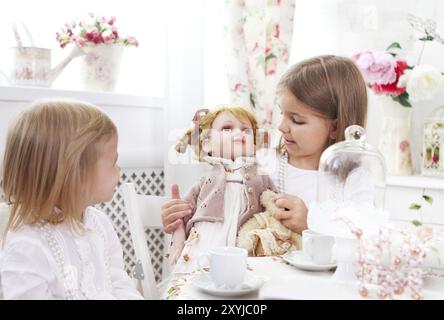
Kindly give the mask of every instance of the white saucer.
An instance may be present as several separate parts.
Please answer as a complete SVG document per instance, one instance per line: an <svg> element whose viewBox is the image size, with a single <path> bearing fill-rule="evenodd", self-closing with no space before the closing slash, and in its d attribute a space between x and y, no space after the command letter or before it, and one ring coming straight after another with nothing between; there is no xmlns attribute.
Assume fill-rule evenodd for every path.
<svg viewBox="0 0 444 320"><path fill-rule="evenodd" d="M208 272L203 272L195 275L192 279L191 283L197 287L205 292L216 296L225 297L234 297L244 295L255 291L259 289L264 283L264 279L247 272L245 279L243 283L234 289L221 287L216 287L214 283L211 281L210 276Z"/></svg>
<svg viewBox="0 0 444 320"><path fill-rule="evenodd" d="M300 269L310 271L327 271L336 267L337 265L336 263L324 264L317 264L312 261L301 251L292 251L282 255L282 258L290 264Z"/></svg>

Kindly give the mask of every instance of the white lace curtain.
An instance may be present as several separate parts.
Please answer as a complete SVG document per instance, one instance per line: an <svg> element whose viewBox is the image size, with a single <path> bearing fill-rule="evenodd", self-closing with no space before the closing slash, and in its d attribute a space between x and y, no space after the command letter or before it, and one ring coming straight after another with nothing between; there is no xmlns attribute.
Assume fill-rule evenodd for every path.
<svg viewBox="0 0 444 320"><path fill-rule="evenodd" d="M295 6L295 0L227 0L227 14L228 46L227 68L231 103L253 108L261 124L266 128L272 128L276 126L278 110L276 104L276 97L275 90L280 77L287 68L293 32L293 21Z"/></svg>

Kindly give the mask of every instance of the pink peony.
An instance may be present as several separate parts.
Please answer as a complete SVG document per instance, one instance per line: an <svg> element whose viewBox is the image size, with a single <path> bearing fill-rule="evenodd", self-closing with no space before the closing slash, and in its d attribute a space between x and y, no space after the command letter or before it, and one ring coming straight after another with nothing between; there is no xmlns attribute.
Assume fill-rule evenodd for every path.
<svg viewBox="0 0 444 320"><path fill-rule="evenodd" d="M369 86L376 84L380 85L393 83L396 79L396 71L395 73L396 63L395 59L390 53L383 51L367 51L354 55L352 58L355 62L361 71L365 81Z"/></svg>
<svg viewBox="0 0 444 320"><path fill-rule="evenodd" d="M405 60L398 60L396 66L395 70L396 74L396 78L394 82L389 84L383 85L376 84L372 87L375 93L378 94L387 94L395 97L400 95L404 93L406 90L405 86L398 87L398 83L399 79L404 73L408 66Z"/></svg>

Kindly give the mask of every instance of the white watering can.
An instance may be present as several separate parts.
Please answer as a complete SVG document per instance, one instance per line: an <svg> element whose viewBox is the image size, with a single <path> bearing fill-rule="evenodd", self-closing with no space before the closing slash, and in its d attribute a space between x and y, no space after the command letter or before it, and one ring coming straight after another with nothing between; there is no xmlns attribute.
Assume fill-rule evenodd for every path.
<svg viewBox="0 0 444 320"><path fill-rule="evenodd" d="M18 33L16 24L13 24L13 31L18 46L11 48L13 56L10 78L4 72L0 71L1 75L11 84L16 85L24 85L50 87L55 80L69 63L73 59L84 54L84 53L79 47L75 46L68 56L61 61L58 65L53 68L51 66L51 49L47 48L40 48L35 46L33 39L27 27L22 23L21 23L31 43L31 47L24 47Z"/></svg>

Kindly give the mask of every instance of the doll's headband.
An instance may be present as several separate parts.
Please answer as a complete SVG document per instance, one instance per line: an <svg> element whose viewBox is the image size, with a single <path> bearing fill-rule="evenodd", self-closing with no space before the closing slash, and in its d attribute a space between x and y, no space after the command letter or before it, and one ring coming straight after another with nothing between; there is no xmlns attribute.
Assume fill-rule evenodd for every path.
<svg viewBox="0 0 444 320"><path fill-rule="evenodd" d="M208 114L209 110L210 109L201 109L197 110L193 118L194 128L192 132L191 141L191 145L198 146L199 144L199 134L200 124L201 118L207 114Z"/></svg>
<svg viewBox="0 0 444 320"><path fill-rule="evenodd" d="M209 109L200 109L198 110L197 110L194 116L192 121L195 123L198 122L200 122L201 118L206 115L209 111Z"/></svg>

